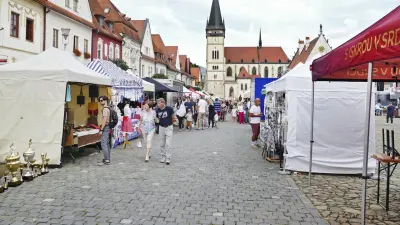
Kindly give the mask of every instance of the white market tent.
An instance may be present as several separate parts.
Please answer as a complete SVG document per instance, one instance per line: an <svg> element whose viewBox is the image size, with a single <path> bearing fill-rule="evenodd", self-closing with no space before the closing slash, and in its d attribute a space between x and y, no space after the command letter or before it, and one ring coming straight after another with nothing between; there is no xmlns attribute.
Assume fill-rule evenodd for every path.
<svg viewBox="0 0 400 225"><path fill-rule="evenodd" d="M352 82L315 82L314 135L313 153L312 164L312 172L317 173L342 174L361 174L363 166L363 152L365 117L364 109L366 102L366 83ZM294 171L308 172L310 160L311 109L312 81L309 67L312 61L311 59L307 62L292 70L280 79L264 86L266 91L279 92L285 92L286 104L287 135L286 146L287 151L285 168ZM371 152L375 152L375 133L371 132L370 139ZM369 172L374 174L375 166L374 159L371 158L369 164ZM371 130L375 130L375 118L371 117Z"/></svg>
<svg viewBox="0 0 400 225"><path fill-rule="evenodd" d="M142 79L143 85L143 91L146 92L155 92L155 85ZM139 77L138 76L138 75L133 73L131 70L128 70L127 73L131 75Z"/></svg>
<svg viewBox="0 0 400 225"><path fill-rule="evenodd" d="M40 153L47 152L50 159L50 164L60 164L61 156L61 145L63 130L64 108L66 93L67 82L76 82L111 86L111 79L100 75L94 72L79 62L71 54L52 48L40 54L23 61L11 64L4 65L0 67L0 104L3 108L0 111L0 122L2 129L0 129L0 160L3 161L10 151L9 146L13 143L22 160L22 154L27 150L29 138L33 141L32 147L36 152L35 159L40 162Z"/></svg>

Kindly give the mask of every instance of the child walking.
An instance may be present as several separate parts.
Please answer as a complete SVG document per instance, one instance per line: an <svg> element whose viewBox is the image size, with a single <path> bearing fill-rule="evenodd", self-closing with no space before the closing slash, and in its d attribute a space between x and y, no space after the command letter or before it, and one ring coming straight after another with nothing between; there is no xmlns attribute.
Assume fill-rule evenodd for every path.
<svg viewBox="0 0 400 225"><path fill-rule="evenodd" d="M231 112L232 114L232 119L236 125L237 121L237 106L235 102L234 105L233 104Z"/></svg>
<svg viewBox="0 0 400 225"><path fill-rule="evenodd" d="M188 109L188 111L186 115L187 127L187 131L192 130L193 117L193 113L192 113L191 109Z"/></svg>

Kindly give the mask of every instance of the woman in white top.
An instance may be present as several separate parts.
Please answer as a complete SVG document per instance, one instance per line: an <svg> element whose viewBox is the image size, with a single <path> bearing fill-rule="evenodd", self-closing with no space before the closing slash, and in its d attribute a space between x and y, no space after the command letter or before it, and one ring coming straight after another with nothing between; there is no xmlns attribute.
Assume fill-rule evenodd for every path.
<svg viewBox="0 0 400 225"><path fill-rule="evenodd" d="M148 162L151 155L150 151L151 149L153 136L154 136L156 126L155 125L155 113L150 106L146 103L143 107L142 115L140 119L139 126L140 131L143 137L143 139L146 143L146 149L147 149L146 153L145 162Z"/></svg>
<svg viewBox="0 0 400 225"><path fill-rule="evenodd" d="M242 103L239 103L238 110L239 118L239 122L240 124L244 124L244 108Z"/></svg>
<svg viewBox="0 0 400 225"><path fill-rule="evenodd" d="M232 103L232 119L234 123L237 123L237 114L238 110L237 105L236 103Z"/></svg>
<svg viewBox="0 0 400 225"><path fill-rule="evenodd" d="M178 98L177 101L176 105L175 103L176 115L178 119L179 125L179 132L181 132L181 128L182 130L184 127L183 120L186 114L186 108L184 104L184 102L182 102L181 98Z"/></svg>

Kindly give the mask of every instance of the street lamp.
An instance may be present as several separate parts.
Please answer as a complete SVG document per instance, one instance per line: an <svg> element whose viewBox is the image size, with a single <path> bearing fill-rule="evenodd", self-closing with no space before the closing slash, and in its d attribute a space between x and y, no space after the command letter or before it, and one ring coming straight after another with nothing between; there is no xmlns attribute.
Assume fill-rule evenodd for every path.
<svg viewBox="0 0 400 225"><path fill-rule="evenodd" d="M64 51L66 50L66 46L68 45L69 39L68 40L69 34L71 29L69 28L61 28L62 36L63 37Z"/></svg>

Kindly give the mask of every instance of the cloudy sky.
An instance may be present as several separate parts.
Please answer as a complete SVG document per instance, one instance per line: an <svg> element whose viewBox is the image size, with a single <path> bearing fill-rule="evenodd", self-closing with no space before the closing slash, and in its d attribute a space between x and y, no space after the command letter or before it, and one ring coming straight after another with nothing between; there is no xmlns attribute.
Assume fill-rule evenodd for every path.
<svg viewBox="0 0 400 225"><path fill-rule="evenodd" d="M259 29L262 29L263 46L282 46L288 56L292 57L299 39L304 40L307 35L313 38L319 34L319 24L323 24L324 33L332 46L336 47L375 22L399 5L399 0L220 0L222 15L225 19L226 29L225 46L257 46L258 42ZM153 34L160 33L166 45L177 45L181 54L187 54L192 61L205 67L205 47L206 43L205 32L206 21L210 13L212 0L112 0L119 9L133 19L142 19L149 18Z"/></svg>

